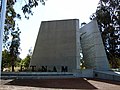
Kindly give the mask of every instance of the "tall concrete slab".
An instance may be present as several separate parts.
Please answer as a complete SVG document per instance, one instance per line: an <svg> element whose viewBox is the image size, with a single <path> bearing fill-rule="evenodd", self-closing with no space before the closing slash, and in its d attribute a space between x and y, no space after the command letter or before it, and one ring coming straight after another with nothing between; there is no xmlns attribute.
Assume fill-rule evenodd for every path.
<svg viewBox="0 0 120 90"><path fill-rule="evenodd" d="M43 21L41 24L38 35L37 39L33 53L33 54L32 58L30 62L30 66L36 66L36 69L38 69L42 67L42 66L46 68L47 68L48 71L54 69L52 68L57 69L58 72L60 72L63 70L61 69L66 69L66 71L70 72L80 68L80 54L79 56L80 50L77 49L80 49L80 42L79 37L80 39L79 26L79 20L75 19L71 19L69 20L63 20L47 21Z"/></svg>
<svg viewBox="0 0 120 90"><path fill-rule="evenodd" d="M91 69L90 68L98 70L109 70L109 65L108 61L104 47L101 36L100 32L98 28L98 25L96 20L93 20L93 21L85 25L84 27L80 28L81 38L81 45L83 53L83 59L85 62L86 69L87 68Z"/></svg>

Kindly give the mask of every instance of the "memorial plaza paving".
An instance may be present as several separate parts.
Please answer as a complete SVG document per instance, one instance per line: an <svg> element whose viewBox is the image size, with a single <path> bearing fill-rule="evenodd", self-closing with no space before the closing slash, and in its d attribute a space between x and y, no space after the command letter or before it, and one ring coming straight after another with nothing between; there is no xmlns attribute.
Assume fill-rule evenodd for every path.
<svg viewBox="0 0 120 90"><path fill-rule="evenodd" d="M84 90L82 89L87 90L85 89L90 90L120 90L120 82L107 80L95 79L78 78L77 78L52 78L48 79L23 79L7 80L1 80L0 90L62 90L60 89L65 90Z"/></svg>

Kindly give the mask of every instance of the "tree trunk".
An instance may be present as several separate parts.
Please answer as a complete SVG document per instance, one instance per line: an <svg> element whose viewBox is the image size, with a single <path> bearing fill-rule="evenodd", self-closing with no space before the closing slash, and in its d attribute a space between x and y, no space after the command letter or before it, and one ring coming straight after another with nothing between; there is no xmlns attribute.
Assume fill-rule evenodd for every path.
<svg viewBox="0 0 120 90"><path fill-rule="evenodd" d="M13 56L11 60L12 64L12 72L16 71L14 69L14 58Z"/></svg>
<svg viewBox="0 0 120 90"><path fill-rule="evenodd" d="M16 71L14 69L14 65L12 65L12 72Z"/></svg>

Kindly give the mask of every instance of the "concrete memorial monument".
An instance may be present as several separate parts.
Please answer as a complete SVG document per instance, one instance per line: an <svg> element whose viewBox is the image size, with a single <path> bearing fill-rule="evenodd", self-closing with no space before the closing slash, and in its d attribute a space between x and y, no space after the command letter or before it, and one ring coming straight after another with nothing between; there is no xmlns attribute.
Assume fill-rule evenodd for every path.
<svg viewBox="0 0 120 90"><path fill-rule="evenodd" d="M83 53L83 58L85 62L86 68L90 69L103 70L107 70L109 69L109 65L108 62L104 48L101 37L98 27L97 23L95 20L91 22L83 27L79 29L79 20L77 19L70 19L68 20L61 20L47 21L43 21L40 28L36 42L36 43L31 61L30 62L30 66L35 67L36 70L46 71L46 72L50 71L59 72L73 72L79 69L80 69L80 56L81 50Z"/></svg>
<svg viewBox="0 0 120 90"><path fill-rule="evenodd" d="M67 20L49 21L43 21L41 24L41 25L38 36L34 50L31 62L30 61L30 66L36 66L36 69L40 69L40 68L44 71L56 71L61 72L66 71L70 72L76 69L80 69L80 54L79 56L80 50L80 43L79 36L77 35L81 35L79 33L79 20L75 19L71 20Z"/></svg>

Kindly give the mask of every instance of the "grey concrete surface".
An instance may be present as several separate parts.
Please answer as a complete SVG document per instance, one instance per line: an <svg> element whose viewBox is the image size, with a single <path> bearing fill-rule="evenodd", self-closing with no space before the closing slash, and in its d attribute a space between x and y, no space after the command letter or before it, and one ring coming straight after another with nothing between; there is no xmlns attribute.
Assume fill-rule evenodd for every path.
<svg viewBox="0 0 120 90"><path fill-rule="evenodd" d="M73 71L74 69L79 68L78 65L80 65L79 58L80 58L76 48L80 48L77 46L80 46L80 41L76 46L76 32L79 31L79 20L75 19L71 19L69 20L65 20L47 21L43 21L41 24L37 39L33 54L32 59L30 63L30 66L36 66L37 70L39 68L41 68L41 66L47 66L48 69L53 70L51 69L55 66L58 72L62 71L61 70L61 66L67 66L69 72Z"/></svg>
<svg viewBox="0 0 120 90"><path fill-rule="evenodd" d="M55 69L59 72L63 71L62 70L62 65L65 70L66 66L68 70L68 72L72 72L78 69L80 69L80 53L83 52L83 60L85 61L85 65L87 69L104 70L109 70L109 65L108 61L104 47L99 29L98 30L98 25L96 20L94 20L79 29L79 20L75 19L71 19L67 20L63 20L47 21L43 21L40 28L37 39L33 54L32 58L30 62L30 66L36 66L36 68L37 70L43 66L49 70L51 70Z"/></svg>
<svg viewBox="0 0 120 90"><path fill-rule="evenodd" d="M102 70L109 70L109 64L106 54L102 40L100 32L98 28L98 25L96 20L94 20L92 21L81 28L80 27L81 39L81 45L83 53L83 58L85 62L85 66L90 69L91 67L91 69Z"/></svg>
<svg viewBox="0 0 120 90"><path fill-rule="evenodd" d="M94 78L106 79L115 81L119 81L120 83L120 72L112 71L96 71L95 69L94 73L93 77L94 75Z"/></svg>

